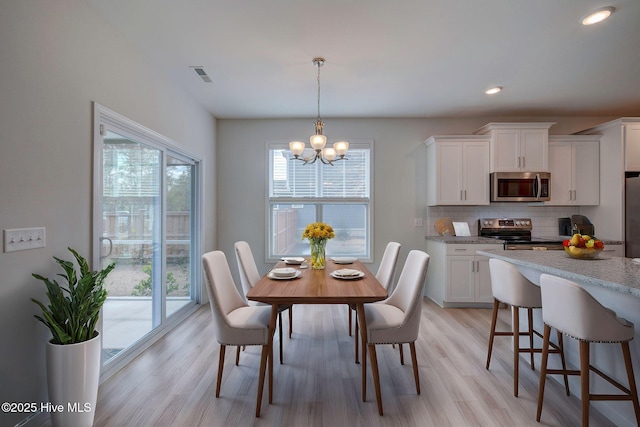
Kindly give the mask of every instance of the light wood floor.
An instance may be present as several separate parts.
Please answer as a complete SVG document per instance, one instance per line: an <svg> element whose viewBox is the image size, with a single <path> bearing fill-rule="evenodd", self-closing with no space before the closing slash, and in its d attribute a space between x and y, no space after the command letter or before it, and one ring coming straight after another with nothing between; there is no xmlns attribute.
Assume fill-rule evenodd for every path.
<svg viewBox="0 0 640 427"><path fill-rule="evenodd" d="M228 349L220 399L214 396L219 347L213 335L210 308L205 306L100 387L94 426L325 426L330 427L351 426L580 426L579 399L565 396L562 386L554 381L548 381L541 425L535 422L539 370L532 371L527 362L521 360L520 393L518 399L512 395L512 352L507 338L497 338L490 371L484 370L491 310L485 309L443 309L425 299L417 349L422 390L421 395L416 395L409 352L405 350L406 364L400 366L398 352L389 346L377 347L385 416L378 415L370 370L368 374L368 401L362 403L360 391L360 366L353 362L353 339L347 335L347 306L294 306L294 337L284 341L285 365L278 365L275 350L274 403L268 405L265 390L261 418L254 418L260 347L249 347L242 353L239 367L234 365L235 349ZM611 426L591 407L591 426ZM510 322L510 310L502 309L499 328L507 329Z"/></svg>

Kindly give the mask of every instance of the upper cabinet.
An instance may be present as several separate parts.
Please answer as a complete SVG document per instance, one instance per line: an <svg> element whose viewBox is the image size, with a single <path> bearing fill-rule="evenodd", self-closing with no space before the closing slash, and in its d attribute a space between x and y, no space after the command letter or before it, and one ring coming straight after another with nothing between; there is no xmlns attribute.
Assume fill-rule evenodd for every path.
<svg viewBox="0 0 640 427"><path fill-rule="evenodd" d="M548 129L555 123L515 123L490 123L477 130L473 134L490 136L490 172L517 172L521 171L540 172L545 172L549 170L548 159Z"/></svg>
<svg viewBox="0 0 640 427"><path fill-rule="evenodd" d="M598 205L600 192L599 144L600 140L600 135L581 135L555 136L551 135L549 139L549 169L551 174L550 201L544 204L549 205L558 205L562 206L577 205Z"/></svg>
<svg viewBox="0 0 640 427"><path fill-rule="evenodd" d="M482 136L433 136L425 141L427 148L427 158L428 172L427 201L429 206L440 205L489 205L489 138Z"/></svg>
<svg viewBox="0 0 640 427"><path fill-rule="evenodd" d="M630 123L624 126L625 162L625 171L634 172L640 171L640 123Z"/></svg>

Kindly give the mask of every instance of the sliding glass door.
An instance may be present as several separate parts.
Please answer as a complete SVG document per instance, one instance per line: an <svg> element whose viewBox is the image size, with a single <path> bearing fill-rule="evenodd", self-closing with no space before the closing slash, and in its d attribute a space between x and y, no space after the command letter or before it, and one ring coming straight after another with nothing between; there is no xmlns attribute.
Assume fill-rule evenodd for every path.
<svg viewBox="0 0 640 427"><path fill-rule="evenodd" d="M98 254L93 259L102 267L114 262L116 266L107 279L108 297L102 313L103 363L107 365L135 352L137 348L141 348L174 318L196 304L198 295L199 259L197 192L198 188L198 162L185 154L178 152L158 135L97 106L102 123L97 123L96 132L94 215L95 244Z"/></svg>

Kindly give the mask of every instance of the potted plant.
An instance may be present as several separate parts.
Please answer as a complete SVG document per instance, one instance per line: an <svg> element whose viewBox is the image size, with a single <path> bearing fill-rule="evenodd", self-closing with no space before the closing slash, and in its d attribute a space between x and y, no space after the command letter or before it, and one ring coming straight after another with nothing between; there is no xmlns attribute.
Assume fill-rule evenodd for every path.
<svg viewBox="0 0 640 427"><path fill-rule="evenodd" d="M42 315L34 316L47 326L53 337L47 344L47 375L51 418L54 426L92 426L98 389L101 360L101 337L96 328L101 308L106 300L107 292L104 286L104 280L116 265L112 263L100 271L91 271L86 260L73 249L68 248L75 258L79 268L79 275L73 262L53 257L65 273L57 275L65 279L66 285L34 273L35 278L44 282L47 288L48 306L35 299L31 299L42 309Z"/></svg>

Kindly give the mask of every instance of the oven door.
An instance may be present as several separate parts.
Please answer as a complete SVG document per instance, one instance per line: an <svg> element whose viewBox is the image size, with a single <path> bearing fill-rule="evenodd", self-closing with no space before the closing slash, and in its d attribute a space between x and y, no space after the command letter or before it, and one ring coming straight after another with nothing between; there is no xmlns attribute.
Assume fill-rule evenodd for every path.
<svg viewBox="0 0 640 427"><path fill-rule="evenodd" d="M490 188L491 201L498 202L525 202L550 201L550 173L544 172L496 172L490 174L491 183Z"/></svg>

